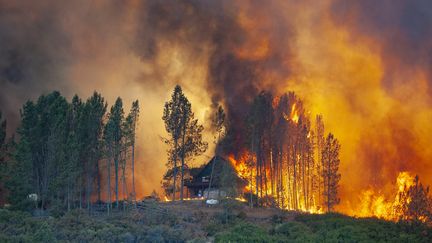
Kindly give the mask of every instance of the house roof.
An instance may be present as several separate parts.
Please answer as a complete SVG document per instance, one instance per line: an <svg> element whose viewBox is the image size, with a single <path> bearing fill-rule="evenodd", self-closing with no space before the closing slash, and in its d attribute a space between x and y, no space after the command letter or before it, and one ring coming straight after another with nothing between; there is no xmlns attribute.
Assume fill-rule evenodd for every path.
<svg viewBox="0 0 432 243"><path fill-rule="evenodd" d="M211 176L212 169L213 167L213 174L217 174L221 172L224 167L225 166L229 166L230 169L234 170L234 169L229 161L226 160L222 157L217 155L213 157L204 167L195 177L200 179L203 177L207 177Z"/></svg>
<svg viewBox="0 0 432 243"><path fill-rule="evenodd" d="M220 184L221 177L220 175L232 172L232 174L235 174L239 183L244 184L243 180L238 176L235 169L231 163L222 157L217 155L210 159L208 163L204 165L200 171L194 175L192 180L185 183L186 186L191 187L202 187L208 186L210 178L212 174L212 168L213 170L212 185L217 186ZM207 178L207 180L203 180L203 178Z"/></svg>

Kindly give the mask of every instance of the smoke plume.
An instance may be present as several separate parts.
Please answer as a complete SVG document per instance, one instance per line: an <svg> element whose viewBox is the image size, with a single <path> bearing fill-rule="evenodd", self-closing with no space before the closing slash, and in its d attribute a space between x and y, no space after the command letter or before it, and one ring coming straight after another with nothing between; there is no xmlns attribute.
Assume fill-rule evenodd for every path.
<svg viewBox="0 0 432 243"><path fill-rule="evenodd" d="M111 103L120 95L127 105L138 98L142 106L138 137L139 188L142 196L158 188L166 159L164 143L160 142L159 136L166 136L161 118L164 104L176 83L181 85L190 99L197 117L206 125L215 103L222 103L227 111L230 124L240 124L254 96L264 89L276 95L292 90L304 99L306 109L313 114L323 114L327 131L335 134L342 144L341 159L341 211L351 213L361 190L373 189L384 194L395 182L398 172L406 170L418 174L425 182L430 184L432 150L429 145L432 140L432 72L432 3L426 0L394 1L327 0L323 1L245 1L154 0L98 1L10 1L0 0L0 109L6 113L10 125L9 134L18 125L20 108L27 99L34 99L41 94L57 89L70 99L75 92L85 99L96 89ZM211 150L194 163L198 164L213 154ZM209 131L205 137L212 145L212 136Z"/></svg>

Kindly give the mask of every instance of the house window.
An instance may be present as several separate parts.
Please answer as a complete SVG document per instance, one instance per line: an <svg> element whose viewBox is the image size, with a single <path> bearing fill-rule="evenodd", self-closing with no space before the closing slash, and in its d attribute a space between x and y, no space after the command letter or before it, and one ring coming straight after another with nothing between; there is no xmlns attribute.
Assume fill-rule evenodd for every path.
<svg viewBox="0 0 432 243"><path fill-rule="evenodd" d="M202 178L202 182L209 182L209 176L205 176L203 177Z"/></svg>

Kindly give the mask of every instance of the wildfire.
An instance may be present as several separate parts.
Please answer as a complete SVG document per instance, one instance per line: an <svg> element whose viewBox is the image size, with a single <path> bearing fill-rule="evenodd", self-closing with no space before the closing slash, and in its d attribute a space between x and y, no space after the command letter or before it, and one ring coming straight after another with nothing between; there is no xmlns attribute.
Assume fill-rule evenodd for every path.
<svg viewBox="0 0 432 243"><path fill-rule="evenodd" d="M237 160L234 155L230 154L228 158L230 162L234 167L239 177L247 181L248 183L244 188L246 192L251 193L255 193L256 185L256 172L251 166L251 161L253 159L249 151L243 151ZM317 201L314 197L312 205L308 207L303 201L303 203L299 200L299 204L297 210L305 212L313 213L318 214L324 213L323 208L318 207L316 201ZM294 208L291 200L286 197L281 199L282 201L279 207L286 210L293 210ZM270 182L267 182L265 195L269 195L276 203L277 200L272 189ZM243 202L247 202L248 200L242 197L237 197L236 200ZM288 195L289 193L286 188L283 194ZM302 197L299 193L295 196L299 199Z"/></svg>
<svg viewBox="0 0 432 243"><path fill-rule="evenodd" d="M284 113L283 116L285 120L295 122L293 123L297 124L299 120L299 115L298 111L296 107L296 104L294 103L291 108L290 115L288 115Z"/></svg>
<svg viewBox="0 0 432 243"><path fill-rule="evenodd" d="M387 196L383 192L370 189L362 191L360 197L359 195L360 202L359 206L347 213L359 217L372 217L372 216L389 220L397 220L401 215L396 209L404 203L401 199L401 194L414 184L414 176L408 172L404 171L399 173L394 187L394 191ZM234 167L239 176L249 182L245 188L246 192L254 193L256 186L255 178L256 176L253 169L248 166L248 160L250 156L245 150L237 160L233 154L228 156L229 160ZM298 210L306 212L319 214L324 213L323 208L316 206L307 206L299 200ZM284 204L283 209L292 210L293 206L288 199L284 199ZM271 185L267 185L267 194L272 196L272 191L269 189ZM246 203L247 199L240 197L235 199ZM313 205L316 205L316 198L313 198ZM294 195L298 198L301 198L301 195ZM409 203L410 198L404 199Z"/></svg>
<svg viewBox="0 0 432 243"><path fill-rule="evenodd" d="M235 200L242 202L247 202L247 200L243 197L236 197Z"/></svg>
<svg viewBox="0 0 432 243"><path fill-rule="evenodd" d="M125 97L124 103L128 104L136 98L145 100L144 115L140 117L137 146L136 181L136 197L141 197L160 186L159 182L166 169L162 163L153 163L165 157L165 144L155 142L165 131L159 115L168 89L178 83L185 87L197 118L204 122L209 106L216 100L224 104L230 124L238 124L245 106L256 92L268 89L279 95L287 91L294 91L307 101L304 108L327 118L325 129L337 136L342 145L340 171L342 175L339 190L340 204L337 209L349 215L390 217L397 194L412 182L412 175L399 169L404 168L421 176L427 184L432 184L432 174L430 142L432 138L432 79L430 65L431 41L430 12L420 8L418 1L374 1L374 11L370 12L369 1L216 1L211 4L194 1L128 1L113 15L109 11L118 9L114 1L97 1L84 7L74 1L65 1L67 10L49 0L29 4L25 1L2 1L2 25L10 26L11 34L5 28L1 60L0 108L11 116L8 126L19 118L18 107L28 99L45 89L61 89L68 97L77 92L80 96L94 89L108 95L108 104L116 96ZM248 163L256 159L243 152L231 157L240 176L249 180L246 190L255 191L256 171L249 168ZM290 102L282 116L293 125L303 121L302 104ZM42 29L38 26L46 20L45 12L50 12L55 24ZM52 51L52 41L62 47L61 51ZM292 185L289 180L283 178L282 183L287 187ZM213 136L205 131L204 137L209 141ZM97 18L86 12L101 13ZM272 107L277 107L279 100L275 99ZM271 156L267 156L268 164L273 162ZM104 26L113 26L106 32ZM289 194L290 199L300 197ZM292 170L280 176L286 177Z"/></svg>
<svg viewBox="0 0 432 243"><path fill-rule="evenodd" d="M296 108L296 104L293 104L291 111L291 115L290 119L295 123L297 124L299 119L299 117L298 112Z"/></svg>
<svg viewBox="0 0 432 243"><path fill-rule="evenodd" d="M255 178L256 174L255 172L250 166L251 163L248 164L247 161L248 157L252 158L245 153L243 153L243 157L241 159L237 160L236 160L234 155L232 154L228 155L228 159L235 169L239 177L249 182L246 186L245 189L247 192L251 192L252 190L255 186L255 180L252 179Z"/></svg>
<svg viewBox="0 0 432 243"><path fill-rule="evenodd" d="M400 172L397 178L395 188L396 189L387 199L383 192L375 192L374 190L370 189L363 191L360 197L361 203L358 210L354 210L349 214L355 215L361 217L369 217L374 216L379 218L383 218L389 220L397 220L399 216L397 211L395 209L402 203L400 197L401 193L405 192L408 188L414 184L414 176L407 172ZM408 197L406 200L410 200Z"/></svg>

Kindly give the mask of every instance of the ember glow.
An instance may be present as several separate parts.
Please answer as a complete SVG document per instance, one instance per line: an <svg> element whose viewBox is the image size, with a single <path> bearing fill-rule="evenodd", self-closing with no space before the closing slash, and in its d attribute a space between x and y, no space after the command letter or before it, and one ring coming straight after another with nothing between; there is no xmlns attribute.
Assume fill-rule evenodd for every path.
<svg viewBox="0 0 432 243"><path fill-rule="evenodd" d="M264 90L277 97L292 90L303 100L303 104L293 103L283 117L294 125L300 123L302 112L313 119L316 114L323 114L326 132L332 132L341 144L340 184L339 195L342 203L335 209L348 215L389 217L398 192L418 174L425 185L432 185L432 59L432 2L422 0L403 1L341 0L306 1L276 0L264 1L158 0L96 1L12 1L0 0L0 109L6 114L10 136L19 118L19 109L25 101L55 89L70 98L76 93L86 98L95 90L104 94L111 105L117 96L125 98L125 104L130 104L132 100L139 99L142 106L137 139L137 197L141 198L156 189L160 193L160 179L165 169L166 148L159 138L166 135L161 119L163 106L175 84L179 83L192 103L195 114L206 125L215 103L221 103L226 109L230 126L241 142L247 110L254 97ZM254 159L245 147L235 144L226 154L242 178L257 177L247 164ZM300 202L295 208L317 212L316 197L309 205ZM293 209L289 197L284 197L284 208ZM213 136L207 128L205 139L211 143ZM253 190L257 187L252 179L246 190ZM204 156L191 163L197 165L206 160ZM214 147L205 156L212 157ZM271 185L267 185L267 194L271 194ZM308 134L307 139L312 139L314 134Z"/></svg>
<svg viewBox="0 0 432 243"><path fill-rule="evenodd" d="M256 172L248 166L249 161L246 160L251 157L249 155L245 155L249 152L244 152L242 157L240 157L237 161L234 157L234 155L229 155L229 160L236 170L241 178L245 179L248 183L245 188L247 193L255 193L256 186L256 182L254 179L256 175ZM322 208L319 208L316 202L318 199L313 198L311 205L306 205L304 201L299 200L300 203L296 209L289 194L288 188L284 188L284 192L282 192L282 195L287 195L282 198L280 203L280 207L287 210L299 210L312 213L323 213ZM267 189L266 194L270 195L274 195L276 193L272 189L270 182L268 182L266 186ZM237 198L237 200L244 202L248 202L247 198ZM302 196L298 193L295 197L299 198ZM284 181L285 183L288 181Z"/></svg>
<svg viewBox="0 0 432 243"><path fill-rule="evenodd" d="M359 211L353 211L349 213L360 217L369 217L374 216L390 220L397 220L399 216L395 210L400 203L400 194L404 192L408 188L413 185L414 180L414 176L407 172L400 172L397 178L394 189L393 195L386 198L383 194L379 192L377 193L373 190L367 190L363 191L359 198L361 202L360 209Z"/></svg>

